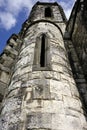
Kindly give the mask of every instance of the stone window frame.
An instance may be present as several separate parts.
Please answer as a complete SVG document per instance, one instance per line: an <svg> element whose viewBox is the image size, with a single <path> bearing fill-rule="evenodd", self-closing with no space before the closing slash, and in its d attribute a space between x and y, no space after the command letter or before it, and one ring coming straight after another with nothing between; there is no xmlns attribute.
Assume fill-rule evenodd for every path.
<svg viewBox="0 0 87 130"><path fill-rule="evenodd" d="M33 67L33 71L47 70L49 70L50 72L51 68L51 60L49 56L50 56L49 52L50 54L49 41L50 40L48 35L44 33L41 33L40 35L36 37L36 41L35 45L34 54ZM45 66L43 67L42 68L40 62L41 48L41 43L42 45L41 41L42 42L41 40L43 35L45 35ZM48 50L48 48L49 48L49 49Z"/></svg>

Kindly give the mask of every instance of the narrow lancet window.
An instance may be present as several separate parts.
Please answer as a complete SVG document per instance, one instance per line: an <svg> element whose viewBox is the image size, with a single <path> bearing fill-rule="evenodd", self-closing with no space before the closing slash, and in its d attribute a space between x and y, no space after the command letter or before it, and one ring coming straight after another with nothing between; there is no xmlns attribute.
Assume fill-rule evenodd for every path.
<svg viewBox="0 0 87 130"><path fill-rule="evenodd" d="M50 7L46 7L48 8L45 8L45 17L51 17L52 16L52 12Z"/></svg>
<svg viewBox="0 0 87 130"><path fill-rule="evenodd" d="M36 42L35 46L34 55L33 70L50 70L50 59L49 55L50 51L50 46L48 44L49 40L47 35L43 34L39 35L36 39Z"/></svg>
<svg viewBox="0 0 87 130"><path fill-rule="evenodd" d="M43 33L41 40L41 48L40 61L40 65L41 67L45 67L45 35Z"/></svg>

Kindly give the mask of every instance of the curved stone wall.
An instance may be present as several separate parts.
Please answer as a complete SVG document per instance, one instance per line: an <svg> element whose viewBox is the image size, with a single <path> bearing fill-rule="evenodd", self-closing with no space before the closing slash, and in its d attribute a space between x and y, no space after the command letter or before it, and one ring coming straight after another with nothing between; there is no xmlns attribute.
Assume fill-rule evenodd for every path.
<svg viewBox="0 0 87 130"><path fill-rule="evenodd" d="M72 74L71 69L69 64L66 50L64 46L63 38L60 32L57 27L50 23L46 23L42 22L34 25L29 28L26 33L18 58L17 62L15 65L14 73L13 73L10 85L9 85L7 94L3 104L3 108L1 116L0 127L1 130L70 130L84 130L85 123L86 123L83 111L81 102L79 98L79 94L74 80ZM33 68L36 39L42 33L46 34L48 38L49 44L48 48L49 52L48 56L48 60L50 60L50 70L39 70L42 68L35 70L33 70Z"/></svg>

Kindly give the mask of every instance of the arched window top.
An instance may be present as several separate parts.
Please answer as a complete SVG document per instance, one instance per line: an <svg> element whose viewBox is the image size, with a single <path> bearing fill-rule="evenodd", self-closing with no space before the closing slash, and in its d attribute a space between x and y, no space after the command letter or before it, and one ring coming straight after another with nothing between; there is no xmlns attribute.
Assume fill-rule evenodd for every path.
<svg viewBox="0 0 87 130"><path fill-rule="evenodd" d="M50 7L46 7L48 8L45 8L45 17L52 17L52 11Z"/></svg>
<svg viewBox="0 0 87 130"><path fill-rule="evenodd" d="M41 34L40 35L38 38L44 39L43 38L45 39L47 37L46 34L43 33Z"/></svg>

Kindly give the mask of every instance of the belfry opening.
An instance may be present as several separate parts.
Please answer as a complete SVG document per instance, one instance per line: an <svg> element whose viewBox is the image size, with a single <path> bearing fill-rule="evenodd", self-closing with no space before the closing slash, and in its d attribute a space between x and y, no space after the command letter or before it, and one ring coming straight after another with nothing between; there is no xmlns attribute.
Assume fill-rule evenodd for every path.
<svg viewBox="0 0 87 130"><path fill-rule="evenodd" d="M48 8L45 8L45 17L51 17L52 16L52 12L50 7L46 7Z"/></svg>

